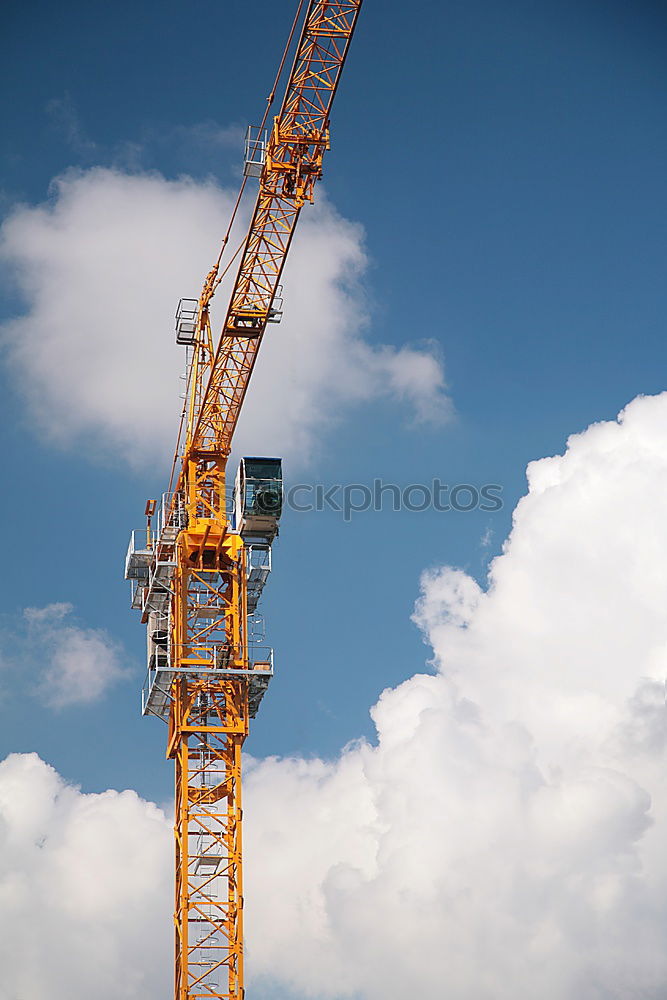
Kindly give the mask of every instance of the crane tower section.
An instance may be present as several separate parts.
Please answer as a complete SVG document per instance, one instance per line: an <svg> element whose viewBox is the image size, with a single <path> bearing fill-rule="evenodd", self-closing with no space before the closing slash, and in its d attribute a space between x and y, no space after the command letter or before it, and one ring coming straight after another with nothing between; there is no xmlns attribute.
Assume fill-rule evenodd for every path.
<svg viewBox="0 0 667 1000"><path fill-rule="evenodd" d="M148 501L145 528L132 533L124 572L131 585L131 602L147 628L147 674L142 695L142 713L159 717L168 724L167 757L175 761L174 1000L240 1000L244 997L241 749L273 673L273 650L265 644L257 608L271 568L271 547L278 530L282 506L282 466L279 458L242 458L233 488L227 484L226 467L238 418L267 325L282 318L282 273L301 208L312 199L329 141L329 115L363 0L308 0L281 109L272 122L248 130L242 196L248 178L260 184L220 334L214 343L210 314L211 300L236 256L221 270L227 239L197 298L180 299L176 319L176 340L186 348L186 402L170 484L159 503Z"/></svg>

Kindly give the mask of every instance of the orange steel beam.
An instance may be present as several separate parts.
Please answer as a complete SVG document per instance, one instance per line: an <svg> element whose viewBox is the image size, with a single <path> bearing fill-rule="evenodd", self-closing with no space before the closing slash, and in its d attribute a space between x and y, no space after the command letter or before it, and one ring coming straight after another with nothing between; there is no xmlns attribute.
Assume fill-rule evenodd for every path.
<svg viewBox="0 0 667 1000"><path fill-rule="evenodd" d="M215 285L216 268L209 274L200 299L199 332L200 359L192 381L182 478L183 485L197 475L192 465L214 465L228 456L233 435L301 209L306 200L312 201L315 182L321 177L323 154L329 147L329 115L363 0L310 1L281 109L271 129L260 187L217 350L210 353L209 305ZM212 479L219 470L212 469Z"/></svg>
<svg viewBox="0 0 667 1000"><path fill-rule="evenodd" d="M218 283L218 262L207 278L199 302L197 337L190 373L184 451L170 516L175 518L176 502L187 518L173 545L174 574L169 616L172 681L168 754L176 762L175 801L175 1000L243 1000L241 748L248 732L249 659L245 556L242 538L229 529L225 499L225 467L232 439L301 208L313 195L314 184L321 177L323 153L329 148L329 114L362 2L310 0L281 109L270 131L258 194L217 349L211 337L209 305Z"/></svg>
<svg viewBox="0 0 667 1000"><path fill-rule="evenodd" d="M173 659L177 674L173 684L168 755L175 759L175 981L175 1000L201 1000L212 997L239 1000L243 995L241 748L248 732L248 666L246 626L245 555L241 537L209 522L203 530L184 530L179 536L176 558Z"/></svg>

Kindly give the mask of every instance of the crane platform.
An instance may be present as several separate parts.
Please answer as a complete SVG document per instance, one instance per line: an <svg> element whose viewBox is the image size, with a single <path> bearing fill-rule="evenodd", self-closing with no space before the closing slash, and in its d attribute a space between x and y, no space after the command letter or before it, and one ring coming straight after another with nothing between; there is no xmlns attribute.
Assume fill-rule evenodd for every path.
<svg viewBox="0 0 667 1000"><path fill-rule="evenodd" d="M158 663L148 669L142 690L142 712L144 716L153 715L168 722L172 699L171 693L173 680L180 674L191 678L197 676L207 676L217 679L228 678L233 679L246 678L248 682L248 710L250 718L255 718L274 672L273 665L273 650L267 647L256 653L259 658L254 660L250 669L245 670L233 668L205 668L198 670L179 668L173 668L170 664L162 665Z"/></svg>

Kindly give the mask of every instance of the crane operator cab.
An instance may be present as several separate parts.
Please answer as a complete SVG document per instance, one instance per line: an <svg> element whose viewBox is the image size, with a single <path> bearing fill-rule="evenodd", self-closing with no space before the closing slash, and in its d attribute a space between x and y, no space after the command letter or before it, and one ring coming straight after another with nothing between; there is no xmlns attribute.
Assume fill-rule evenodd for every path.
<svg viewBox="0 0 667 1000"><path fill-rule="evenodd" d="M283 496L282 463L280 458L246 457L241 459L237 474L235 488L235 528L245 538L261 539L270 544L278 531L278 523L282 512Z"/></svg>

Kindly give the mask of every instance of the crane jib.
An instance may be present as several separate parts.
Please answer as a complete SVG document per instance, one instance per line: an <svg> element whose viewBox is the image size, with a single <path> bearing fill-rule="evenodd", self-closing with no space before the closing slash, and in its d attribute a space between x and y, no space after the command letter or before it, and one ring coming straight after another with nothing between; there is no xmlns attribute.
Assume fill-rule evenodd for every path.
<svg viewBox="0 0 667 1000"><path fill-rule="evenodd" d="M325 3L310 1L280 113L276 118L267 147L258 195L217 351L208 371L208 379L191 431L192 447L217 441L222 453L228 454L245 393L302 205L313 197L314 185L321 175L323 154L329 147L329 115L362 2ZM247 338L257 341L254 345L235 346L234 340Z"/></svg>

